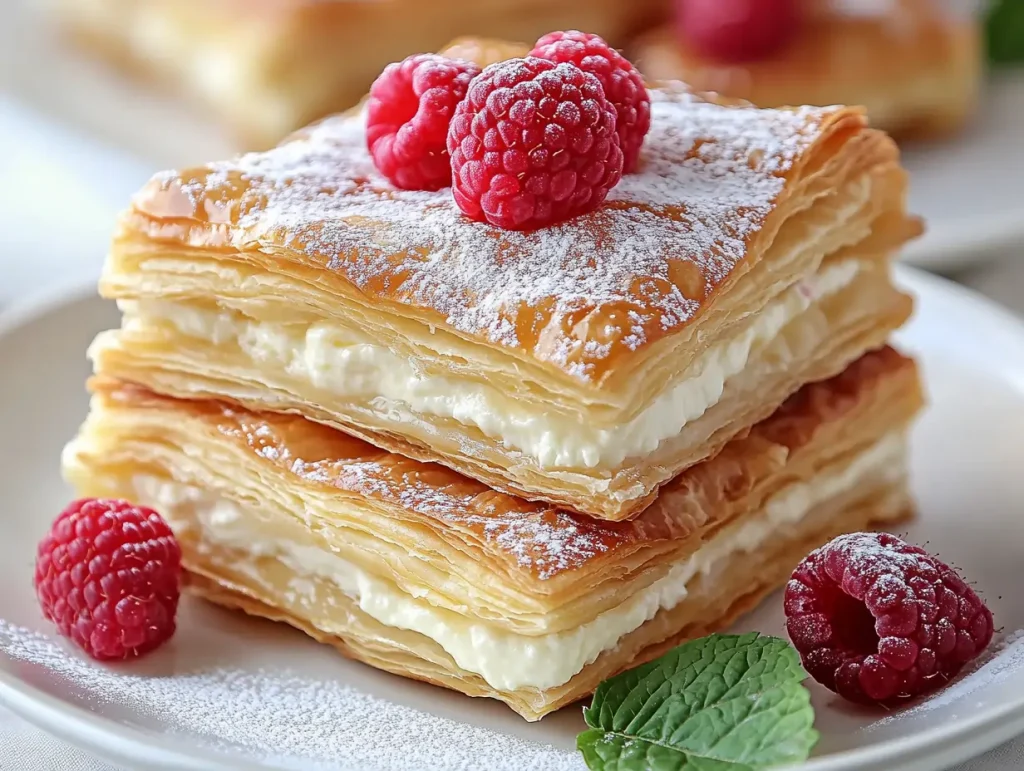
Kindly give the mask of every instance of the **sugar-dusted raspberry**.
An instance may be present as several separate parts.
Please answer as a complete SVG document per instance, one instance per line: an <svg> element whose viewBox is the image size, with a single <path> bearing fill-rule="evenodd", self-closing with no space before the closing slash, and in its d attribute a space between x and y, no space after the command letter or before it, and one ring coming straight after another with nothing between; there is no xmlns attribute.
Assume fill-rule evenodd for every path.
<svg viewBox="0 0 1024 771"><path fill-rule="evenodd" d="M636 169L643 141L650 128L651 120L650 98L641 75L631 62L610 46L598 35L574 31L551 32L538 40L530 55L559 63L568 62L593 75L601 82L606 97L616 109L617 119L616 128L624 158L623 173L630 173Z"/></svg>
<svg viewBox="0 0 1024 771"><path fill-rule="evenodd" d="M380 172L399 188L415 190L437 190L451 185L451 166L446 144L448 128L456 107L464 98L469 84L480 71L475 63L431 54L418 54L387 66L371 87L367 109L367 144L375 165Z"/></svg>
<svg viewBox="0 0 1024 771"><path fill-rule="evenodd" d="M527 230L543 227L596 209L622 177L623 157L616 131L616 113L597 78L570 64L556 64L544 59L531 57L500 62L487 67L471 84L466 98L458 107L447 136L453 172L453 191L457 205L468 217L507 229Z"/></svg>
<svg viewBox="0 0 1024 771"><path fill-rule="evenodd" d="M59 515L38 547L34 583L43 614L63 633L96 659L124 659L151 651L173 636L178 602L181 554L179 545L167 523L154 511L119 500L89 499L74 502Z"/></svg>
<svg viewBox="0 0 1024 771"><path fill-rule="evenodd" d="M725 62L746 62L768 57L786 46L798 34L802 17L799 0L677 0L677 23L681 37L689 46L708 58Z"/></svg>
<svg viewBox="0 0 1024 771"><path fill-rule="evenodd" d="M795 570L784 594L788 632L810 675L824 686L855 702L891 704L939 688L989 645L993 634L993 615L977 595L954 570L920 548L889 534L859 533L839 537L807 556Z"/></svg>

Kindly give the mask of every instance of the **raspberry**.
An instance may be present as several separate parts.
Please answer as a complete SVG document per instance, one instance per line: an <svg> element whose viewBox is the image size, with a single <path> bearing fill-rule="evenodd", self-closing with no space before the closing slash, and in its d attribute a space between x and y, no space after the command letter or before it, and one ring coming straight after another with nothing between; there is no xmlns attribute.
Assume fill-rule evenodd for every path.
<svg viewBox="0 0 1024 771"><path fill-rule="evenodd" d="M643 141L650 128L651 118L650 98L639 71L629 61L597 35L575 31L551 32L538 40L530 55L557 63L570 63L598 78L608 100L615 107L617 118L617 129L624 158L623 173L630 173L636 169Z"/></svg>
<svg viewBox="0 0 1024 771"><path fill-rule="evenodd" d="M765 58L785 47L798 33L801 19L800 4L795 0L677 0L677 21L681 36L692 48L709 58L727 62L742 62Z"/></svg>
<svg viewBox="0 0 1024 771"><path fill-rule="evenodd" d="M622 177L623 157L616 131L616 114L597 78L568 63L558 64L530 57L499 62L488 67L472 82L466 98L458 107L447 136L453 171L453 192L457 205L468 217L507 229L526 230L546 226L596 209Z"/></svg>
<svg viewBox="0 0 1024 771"><path fill-rule="evenodd" d="M367 144L376 168L397 187L412 190L437 190L451 185L451 166L446 144L449 123L458 104L463 100L470 82L479 72L479 68L470 62L429 54L409 56L403 62L389 64L371 87L367 111Z"/></svg>
<svg viewBox="0 0 1024 771"><path fill-rule="evenodd" d="M887 534L859 533L839 537L807 556L795 570L784 594L788 633L812 678L852 702L893 704L940 687L989 645L993 634L993 615L977 595L954 570L920 548Z"/></svg>
<svg viewBox="0 0 1024 771"><path fill-rule="evenodd" d="M144 654L168 640L175 632L175 615L179 599L180 547L168 525L155 511L118 500L88 499L74 502L59 515L38 547L34 584L44 616L95 659L121 659Z"/></svg>

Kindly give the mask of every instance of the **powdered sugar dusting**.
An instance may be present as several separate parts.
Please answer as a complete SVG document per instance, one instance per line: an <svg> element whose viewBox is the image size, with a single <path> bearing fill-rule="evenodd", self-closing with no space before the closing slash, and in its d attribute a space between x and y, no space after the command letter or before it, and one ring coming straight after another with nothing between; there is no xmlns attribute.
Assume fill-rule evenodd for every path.
<svg viewBox="0 0 1024 771"><path fill-rule="evenodd" d="M908 579L924 574L933 577L936 573L936 559L917 547L903 542L888 534L868 533L853 533L839 536L816 552L820 554L842 554L845 560L845 570L854 575L863 576L874 575L876 566L884 564L886 573L878 581L878 590L886 594L879 596L880 601L901 592L908 592Z"/></svg>
<svg viewBox="0 0 1024 771"><path fill-rule="evenodd" d="M547 579L565 571L579 568L591 559L631 539L623 526L604 524L539 504L530 504L471 485L470 490L436 487L413 474L404 474L401 482L383 465L374 469L364 466L358 480L348 474L344 483L356 492L392 501L405 509L437 520L445 527L452 527L474 534L478 533L502 555L513 560L521 568L533 571L540 579ZM460 479L459 487L466 488L466 484Z"/></svg>
<svg viewBox="0 0 1024 771"><path fill-rule="evenodd" d="M580 771L585 768L579 754L433 715L382 699L335 681L316 681L287 673L220 669L147 676L94 664L71 654L45 635L0 620L0 650L12 659L43 666L85 691L95 703L117 705L164 727L170 738L228 755L229 760L257 762L291 770L336 769L348 771L421 771L425 769L499 771Z"/></svg>
<svg viewBox="0 0 1024 771"><path fill-rule="evenodd" d="M577 568L595 557L626 544L650 537L649 526L644 520L633 523L608 523L504 495L441 466L416 462L372 447L359 440L295 416L250 413L219 404L209 413L221 433L237 440L265 460L309 482L387 502L424 517L424 524L436 523L447 540L459 534L475 547L482 547L543 579Z"/></svg>
<svg viewBox="0 0 1024 771"><path fill-rule="evenodd" d="M215 239L243 250L259 249L289 260L292 250L350 282L374 302L394 301L441 317L428 319L508 347L518 347L582 379L594 378L616 349L636 349L683 327L703 307L708 297L745 256L749 239L762 227L798 158L821 134L823 121L838 108L771 110L712 104L680 88L652 91L652 127L645 143L639 172L625 177L600 210L560 225L526 233L504 231L463 218L448 190L429 192L395 190L377 173L366 150L363 115L337 116L276 149L184 173L158 176L136 200L136 210L152 217L193 221L179 236L200 245Z"/></svg>
<svg viewBox="0 0 1024 771"><path fill-rule="evenodd" d="M1018 677L1024 674L1024 630L1018 630L992 645L984 655L975 661L948 686L917 704L902 710L872 724L871 728L881 727L901 718L907 718L947 707L965 699L972 694L1011 677Z"/></svg>

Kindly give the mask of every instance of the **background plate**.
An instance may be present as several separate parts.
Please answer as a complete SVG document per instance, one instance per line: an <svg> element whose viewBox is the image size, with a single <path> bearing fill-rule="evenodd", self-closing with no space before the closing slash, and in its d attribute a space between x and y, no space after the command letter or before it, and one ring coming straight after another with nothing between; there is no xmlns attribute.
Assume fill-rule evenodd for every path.
<svg viewBox="0 0 1024 771"><path fill-rule="evenodd" d="M116 312L86 290L75 297L58 294L7 316L0 329L0 532L0 585L8 588L0 597L0 702L57 735L134 768L224 768L253 763L281 768L402 769L582 769L573 738L583 726L579 707L570 707L536 724L526 724L503 706L397 678L348 661L291 629L235 615L196 601L183 601L178 634L170 644L142 661L116 666L97 665L66 646L40 617L31 586L34 545L70 495L57 474L60 450L83 417L88 404L81 385L88 372L83 352L94 332L117 323ZM816 685L812 687L822 739L805 771L937 771L992 747L1024 729L1024 634L1024 599L1012 591L1021 585L1024 520L1017 511L1024 496L1024 331L1013 317L945 281L906 271L902 278L919 297L919 314L901 336L902 346L921 355L932 404L915 434L913 468L921 515L906 533L960 567L988 600L1001 628L991 653L977 668L928 702L884 715L846 705ZM780 600L775 595L739 627L777 634L783 630Z"/></svg>

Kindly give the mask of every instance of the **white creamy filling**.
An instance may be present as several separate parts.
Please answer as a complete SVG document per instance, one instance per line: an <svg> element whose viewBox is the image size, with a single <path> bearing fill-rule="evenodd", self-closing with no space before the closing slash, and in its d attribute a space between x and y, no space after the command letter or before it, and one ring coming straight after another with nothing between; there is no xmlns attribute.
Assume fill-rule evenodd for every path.
<svg viewBox="0 0 1024 771"><path fill-rule="evenodd" d="M609 428L596 427L579 416L555 414L516 399L487 384L424 374L417 363L353 331L322 322L307 326L248 321L235 314L204 311L176 303L154 300L122 303L126 329L149 318L173 324L182 334L220 344L233 340L262 371L278 369L299 380L373 410L378 419L396 424L414 421L417 414L454 419L535 460L542 468L617 468L626 458L648 455L719 401L727 381L743 371L752 355L773 340L785 326L821 298L836 293L854 280L860 263L849 260L828 267L797 284L762 310L741 334L708 350L694 365L693 373L656 398L654 402L629 422Z"/></svg>
<svg viewBox="0 0 1024 771"><path fill-rule="evenodd" d="M573 630L536 636L521 635L482 621L476 621L403 592L397 586L372 575L335 554L305 544L263 540L249 517L232 502L212 498L196 489L147 477L136 478L136 490L142 502L159 510L176 530L186 527L191 514L200 520L202 542L256 556L275 557L296 573L289 589L311 602L317 601L315 578L329 581L357 603L362 611L386 626L417 632L438 643L465 670L476 673L496 689L507 690L528 687L544 689L562 685L625 636L655 616L660 610L673 608L687 596L687 584L697 576L712 573L739 552L753 553L781 529L797 524L823 502L853 489L867 479L885 475L895 480L904 476L905 441L901 434L891 434L836 473L824 474L808 483L790 485L768 500L763 511L746 521L725 528L692 555L674 565L661 579L589 622ZM232 567L260 577L256 565L233 563ZM325 631L344 634L343 624Z"/></svg>

